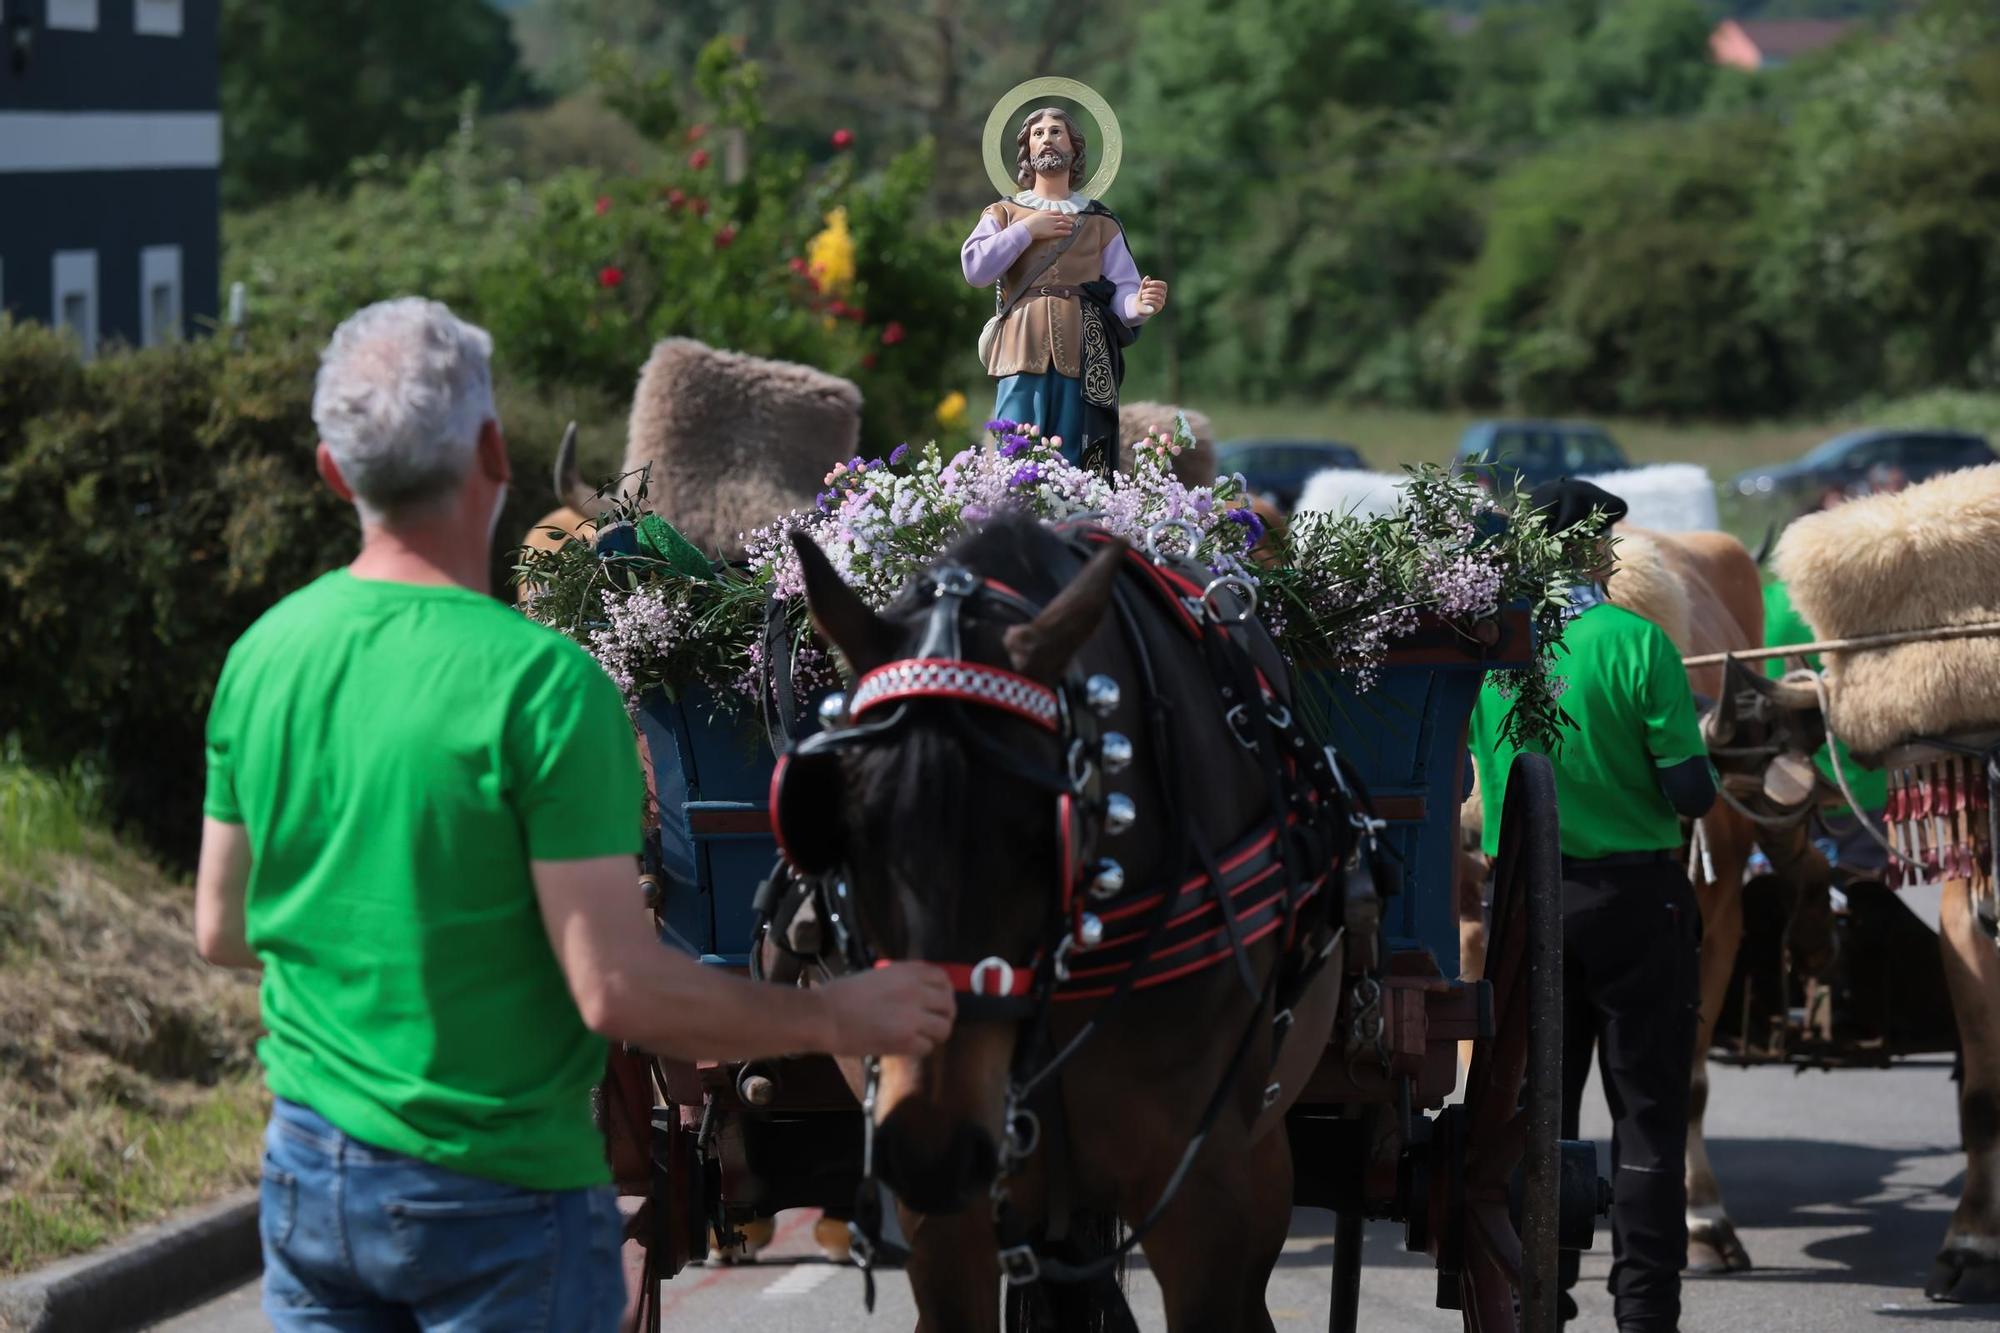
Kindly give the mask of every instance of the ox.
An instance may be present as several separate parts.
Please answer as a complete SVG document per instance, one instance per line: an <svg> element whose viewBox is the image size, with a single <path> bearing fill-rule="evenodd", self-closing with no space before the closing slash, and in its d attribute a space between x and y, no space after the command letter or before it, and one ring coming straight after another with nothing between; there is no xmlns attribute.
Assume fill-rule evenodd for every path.
<svg viewBox="0 0 2000 1333"><path fill-rule="evenodd" d="M813 502L833 464L852 456L859 444L862 399L854 383L807 366L718 350L687 338L668 338L655 345L639 376L630 415L621 486L630 499L644 471L650 506L702 551L729 559L740 558L742 534ZM577 473L573 431L566 433L555 465L555 488L563 504L535 524L522 544L544 550L589 533L610 504Z"/></svg>
<svg viewBox="0 0 2000 1333"><path fill-rule="evenodd" d="M1931 861L1941 888L1939 947L1963 1065L1959 1104L1962 1143L1967 1155L1965 1184L1925 1289L1934 1300L2000 1302L2000 949L1995 943L1992 811L1965 816L1991 793L1975 790L2000 751L2000 636L1934 637L1931 630L2000 621L2000 586L1992 573L2000 547L2000 464L1937 477L1898 493L1872 496L1796 521L1780 539L1774 561L1796 605L1818 635L1832 639L1907 632L1928 638L1826 653L1827 725L1864 761L1888 770L1899 839L1912 860ZM1932 805L1940 765L1960 774L1945 790L1956 798ZM1982 755L1970 762L1930 738L1968 746ZM1922 801L1914 810L1896 798L1899 787ZM1914 770L1930 775L1924 784L1899 776Z"/></svg>

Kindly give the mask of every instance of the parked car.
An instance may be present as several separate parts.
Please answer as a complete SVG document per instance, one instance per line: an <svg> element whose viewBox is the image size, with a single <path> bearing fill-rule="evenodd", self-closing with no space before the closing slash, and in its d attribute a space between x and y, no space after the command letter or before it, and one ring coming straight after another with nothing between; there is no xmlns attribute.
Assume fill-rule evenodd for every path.
<svg viewBox="0 0 2000 1333"><path fill-rule="evenodd" d="M1745 470L1734 479L1734 487L1741 496L1811 496L1831 490L1854 491L1897 481L1912 483L1948 472L2000 461L1986 438L1969 432L1901 429L1862 429L1829 439L1795 461Z"/></svg>
<svg viewBox="0 0 2000 1333"><path fill-rule="evenodd" d="M1242 473L1251 492L1267 495L1282 512L1290 513L1310 476L1329 469L1362 469L1366 466L1358 449L1338 441L1284 438L1251 438L1225 442L1218 446L1216 457L1218 475Z"/></svg>
<svg viewBox="0 0 2000 1333"><path fill-rule="evenodd" d="M1455 474L1471 474L1482 486L1504 492L1516 485L1524 489L1565 476L1581 477L1623 470L1630 466L1623 449L1600 427L1587 423L1538 420L1482 420L1467 427L1458 443L1451 468Z"/></svg>

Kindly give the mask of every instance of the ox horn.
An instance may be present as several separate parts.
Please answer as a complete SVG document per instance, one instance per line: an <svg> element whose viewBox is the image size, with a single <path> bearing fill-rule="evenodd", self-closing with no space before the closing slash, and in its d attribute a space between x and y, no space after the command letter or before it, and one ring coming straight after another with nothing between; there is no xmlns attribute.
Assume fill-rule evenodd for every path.
<svg viewBox="0 0 2000 1333"><path fill-rule="evenodd" d="M1819 710L1821 697L1812 672L1794 671L1772 684L1771 698L1778 707L1788 710Z"/></svg>
<svg viewBox="0 0 2000 1333"><path fill-rule="evenodd" d="M572 419L568 424L559 445L553 468L553 482L557 500L593 520L602 518L609 508L609 501L591 488L581 478L575 455L577 423Z"/></svg>

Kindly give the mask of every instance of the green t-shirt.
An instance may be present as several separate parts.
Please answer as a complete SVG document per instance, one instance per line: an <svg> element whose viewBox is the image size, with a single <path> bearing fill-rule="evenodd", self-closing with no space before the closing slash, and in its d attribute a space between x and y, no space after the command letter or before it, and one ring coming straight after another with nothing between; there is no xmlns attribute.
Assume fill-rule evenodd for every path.
<svg viewBox="0 0 2000 1333"><path fill-rule="evenodd" d="M1553 671L1568 682L1559 702L1576 727L1564 732L1551 757L1555 769L1562 853L1579 859L1676 848L1681 844L1680 818L1658 786L1655 770L1706 755L1684 666L1669 637L1653 623L1616 605L1601 603L1582 612L1567 625ZM1475 705L1468 736L1482 792L1484 849L1489 856L1497 854L1506 775L1518 751L1501 740L1502 725L1512 704L1489 678Z"/></svg>
<svg viewBox="0 0 2000 1333"><path fill-rule="evenodd" d="M343 569L325 575L271 609L231 648L208 721L206 815L246 826L253 861L246 902L247 941L263 961L261 1057L272 1093L308 1106L356 1139L464 1173L539 1189L581 1188L610 1178L589 1098L605 1067L606 1045L584 1026L545 933L529 862L637 854L641 844L643 787L635 739L616 687L583 649L495 600L462 588L360 580Z"/></svg>
<svg viewBox="0 0 2000 1333"><path fill-rule="evenodd" d="M1816 754L1815 763L1828 782L1838 786L1830 750L1837 747L1841 768L1855 797L1871 812L1882 811L1887 800L1887 774L1881 770L1864 768L1853 757L1845 745L1836 738ZM1816 637L1791 602L1788 591L1780 581L1771 578L1764 586L1765 626L1765 645L1776 647L1812 642ZM1766 673L1773 678L1782 677L1795 659L1772 658L1765 662ZM1818 653L1804 656L1805 664L1815 671L1823 669ZM1834 813L1848 813L1847 807L1841 806Z"/></svg>

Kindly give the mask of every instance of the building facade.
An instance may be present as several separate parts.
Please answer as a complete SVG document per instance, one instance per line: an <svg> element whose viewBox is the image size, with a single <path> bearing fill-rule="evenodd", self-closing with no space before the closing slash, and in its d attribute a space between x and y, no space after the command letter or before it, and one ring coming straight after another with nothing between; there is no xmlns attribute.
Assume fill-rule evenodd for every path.
<svg viewBox="0 0 2000 1333"><path fill-rule="evenodd" d="M0 304L14 316L69 329L88 357L109 341L148 345L188 335L216 315L219 289L221 123L219 109L218 0L0 0Z"/></svg>

